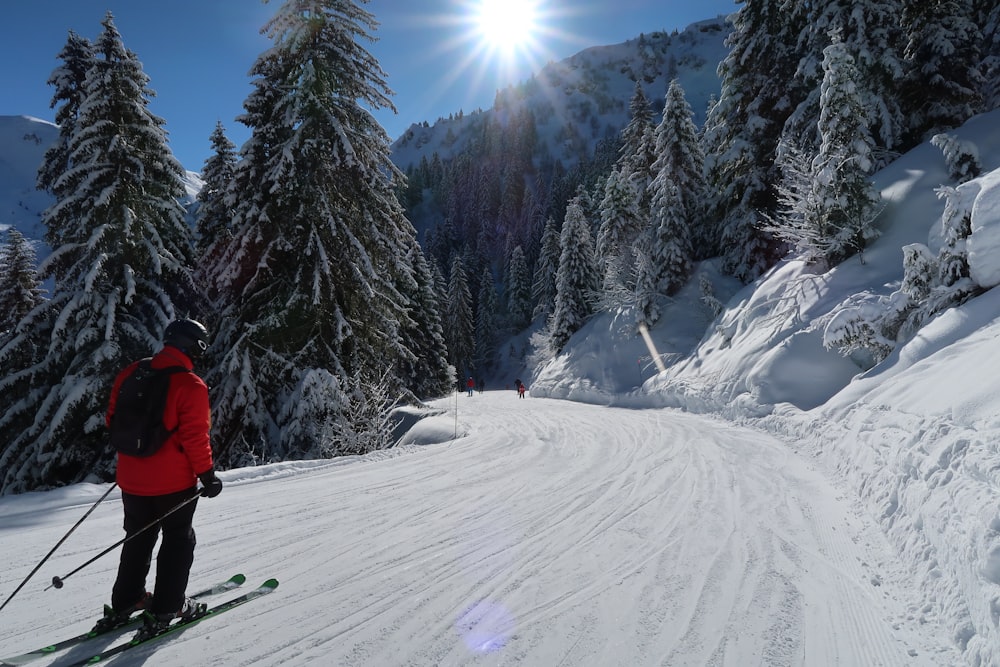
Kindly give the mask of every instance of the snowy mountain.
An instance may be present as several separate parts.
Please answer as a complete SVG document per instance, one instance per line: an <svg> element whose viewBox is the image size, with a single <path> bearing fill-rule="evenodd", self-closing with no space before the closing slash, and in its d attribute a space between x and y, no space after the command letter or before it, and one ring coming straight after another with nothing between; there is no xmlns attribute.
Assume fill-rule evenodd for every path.
<svg viewBox="0 0 1000 667"><path fill-rule="evenodd" d="M882 362L867 370L822 344L836 307L860 294L889 295L903 278L903 247L920 242L935 251L942 246L943 186L955 187L940 151L926 143L899 158L873 179L886 204L877 224L882 236L862 255L821 273L790 257L748 287L721 275L714 262L705 262L645 342L626 317L598 316L572 338L564 353L532 373L511 361L504 375L529 379L530 398L522 402L499 386L482 396L441 399L396 449L363 458L281 464L225 472L226 492L200 506L193 586L243 568L253 581L273 574L283 581L278 594L220 623L209 621L162 644L158 664L524 665L565 664L1000 665L1000 382L997 378L1000 295L995 288L937 315ZM86 570L61 592L42 588L120 537L120 508L109 499L0 614L0 653L3 657L87 628L113 578L113 555ZM0 596L6 598L107 486L83 484L60 490L0 499ZM953 133L977 146L985 174L957 188L971 224L969 260L981 288L993 288L1000 269L1000 112L976 117ZM20 116L0 119L0 226L13 225L38 240L37 216L47 202L33 190L34 170L53 126ZM483 114L503 114L499 108L412 128L393 148L399 164L440 149ZM616 62L616 47L600 47L548 68L544 80L564 84L553 117L569 118L586 97L574 75L594 63ZM677 54L677 70L696 112L702 111L697 82ZM702 277L723 309L717 314L703 302ZM649 99L661 99L665 81L651 82ZM539 96L530 83L509 95ZM526 334L510 346L526 348Z"/></svg>
<svg viewBox="0 0 1000 667"><path fill-rule="evenodd" d="M58 127L51 123L27 116L6 117L0 116L0 232L12 225L28 238L37 240L43 238L44 230L40 223L40 215L52 202L51 196L36 189L37 170L47 149L58 138Z"/></svg>
<svg viewBox="0 0 1000 667"><path fill-rule="evenodd" d="M655 32L615 45L592 47L562 61L549 63L532 79L499 92L492 109L460 113L433 123L415 123L392 145L392 160L404 170L437 153L443 161L461 153L483 123L495 119L502 124L523 109L531 109L536 120L540 145L535 148L537 153L546 152L569 168L578 161L582 150L591 155L599 139L617 135L629 120L629 102L637 80L655 107L662 109L664 97L671 80L676 77L682 85L699 124L703 122L709 99L719 94L718 64L727 53L724 41L730 29L723 16L693 24L683 31L671 34Z"/></svg>

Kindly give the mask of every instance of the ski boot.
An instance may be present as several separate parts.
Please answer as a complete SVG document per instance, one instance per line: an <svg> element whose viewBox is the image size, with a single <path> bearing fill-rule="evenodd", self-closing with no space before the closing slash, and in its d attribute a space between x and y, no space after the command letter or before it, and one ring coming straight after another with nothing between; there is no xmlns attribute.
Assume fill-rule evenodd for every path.
<svg viewBox="0 0 1000 667"><path fill-rule="evenodd" d="M173 620L179 619L183 622L191 621L204 615L207 611L207 604L199 602L191 598L186 598L180 611L160 614L154 614L150 611L144 611L142 616L143 626L135 635L133 641L138 642L144 641L161 634L168 630Z"/></svg>
<svg viewBox="0 0 1000 667"><path fill-rule="evenodd" d="M128 623L132 614L137 612L141 612L150 607L152 602L152 594L146 591L141 598L133 605L125 609L116 611L109 605L104 605L104 615L97 622L90 632L99 633L107 632Z"/></svg>

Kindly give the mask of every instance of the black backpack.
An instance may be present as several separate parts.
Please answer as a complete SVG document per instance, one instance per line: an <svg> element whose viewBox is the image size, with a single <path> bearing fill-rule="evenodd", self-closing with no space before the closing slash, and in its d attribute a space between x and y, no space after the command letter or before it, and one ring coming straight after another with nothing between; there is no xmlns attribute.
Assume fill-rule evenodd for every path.
<svg viewBox="0 0 1000 667"><path fill-rule="evenodd" d="M136 457L148 457L155 453L174 432L163 425L163 415L171 375L180 372L191 372L180 366L155 369L151 367L151 357L141 360L135 370L121 383L110 425L110 441L116 451Z"/></svg>

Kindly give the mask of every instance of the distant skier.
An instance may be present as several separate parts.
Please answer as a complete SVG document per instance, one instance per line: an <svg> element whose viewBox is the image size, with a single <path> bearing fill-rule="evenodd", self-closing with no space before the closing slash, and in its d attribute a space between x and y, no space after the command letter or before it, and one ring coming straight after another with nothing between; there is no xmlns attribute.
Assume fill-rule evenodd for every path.
<svg viewBox="0 0 1000 667"><path fill-rule="evenodd" d="M519 380L517 389L519 398L521 399L525 398L526 386L522 383Z"/></svg>
<svg viewBox="0 0 1000 667"><path fill-rule="evenodd" d="M485 389L485 380L481 378L478 383L478 389L480 394L484 393Z"/></svg>
<svg viewBox="0 0 1000 667"><path fill-rule="evenodd" d="M466 386L467 386L468 396L473 396L475 387L475 382L472 376L470 376L467 381Z"/></svg>

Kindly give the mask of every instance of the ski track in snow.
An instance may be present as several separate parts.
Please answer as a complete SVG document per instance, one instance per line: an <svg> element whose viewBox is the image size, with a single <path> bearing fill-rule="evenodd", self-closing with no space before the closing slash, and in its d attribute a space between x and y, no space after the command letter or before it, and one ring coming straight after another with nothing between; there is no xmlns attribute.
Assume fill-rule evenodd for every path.
<svg viewBox="0 0 1000 667"><path fill-rule="evenodd" d="M276 594L186 630L150 649L135 649L112 664L413 666L438 665L640 666L645 665L893 666L959 664L941 629L918 626L906 611L917 605L882 535L803 457L768 435L671 410L627 410L540 399L518 400L512 390L458 398L458 420L467 436L445 444L406 447L395 455L333 461L271 476L253 471L224 472L227 485L219 499L201 500L195 522L199 540L191 588L243 570L249 587L272 575L282 582ZM91 619L110 591L118 555L108 556L68 580L63 591L41 590L54 573L63 575L120 537L120 507L115 494L60 550L0 616L0 655L12 654L87 629L93 621L66 624L61 618ZM83 512L90 498L24 515L0 511L0 560L7 564L0 587L5 597ZM103 639L43 664L64 665L115 642ZM436 402L454 418L455 399Z"/></svg>

